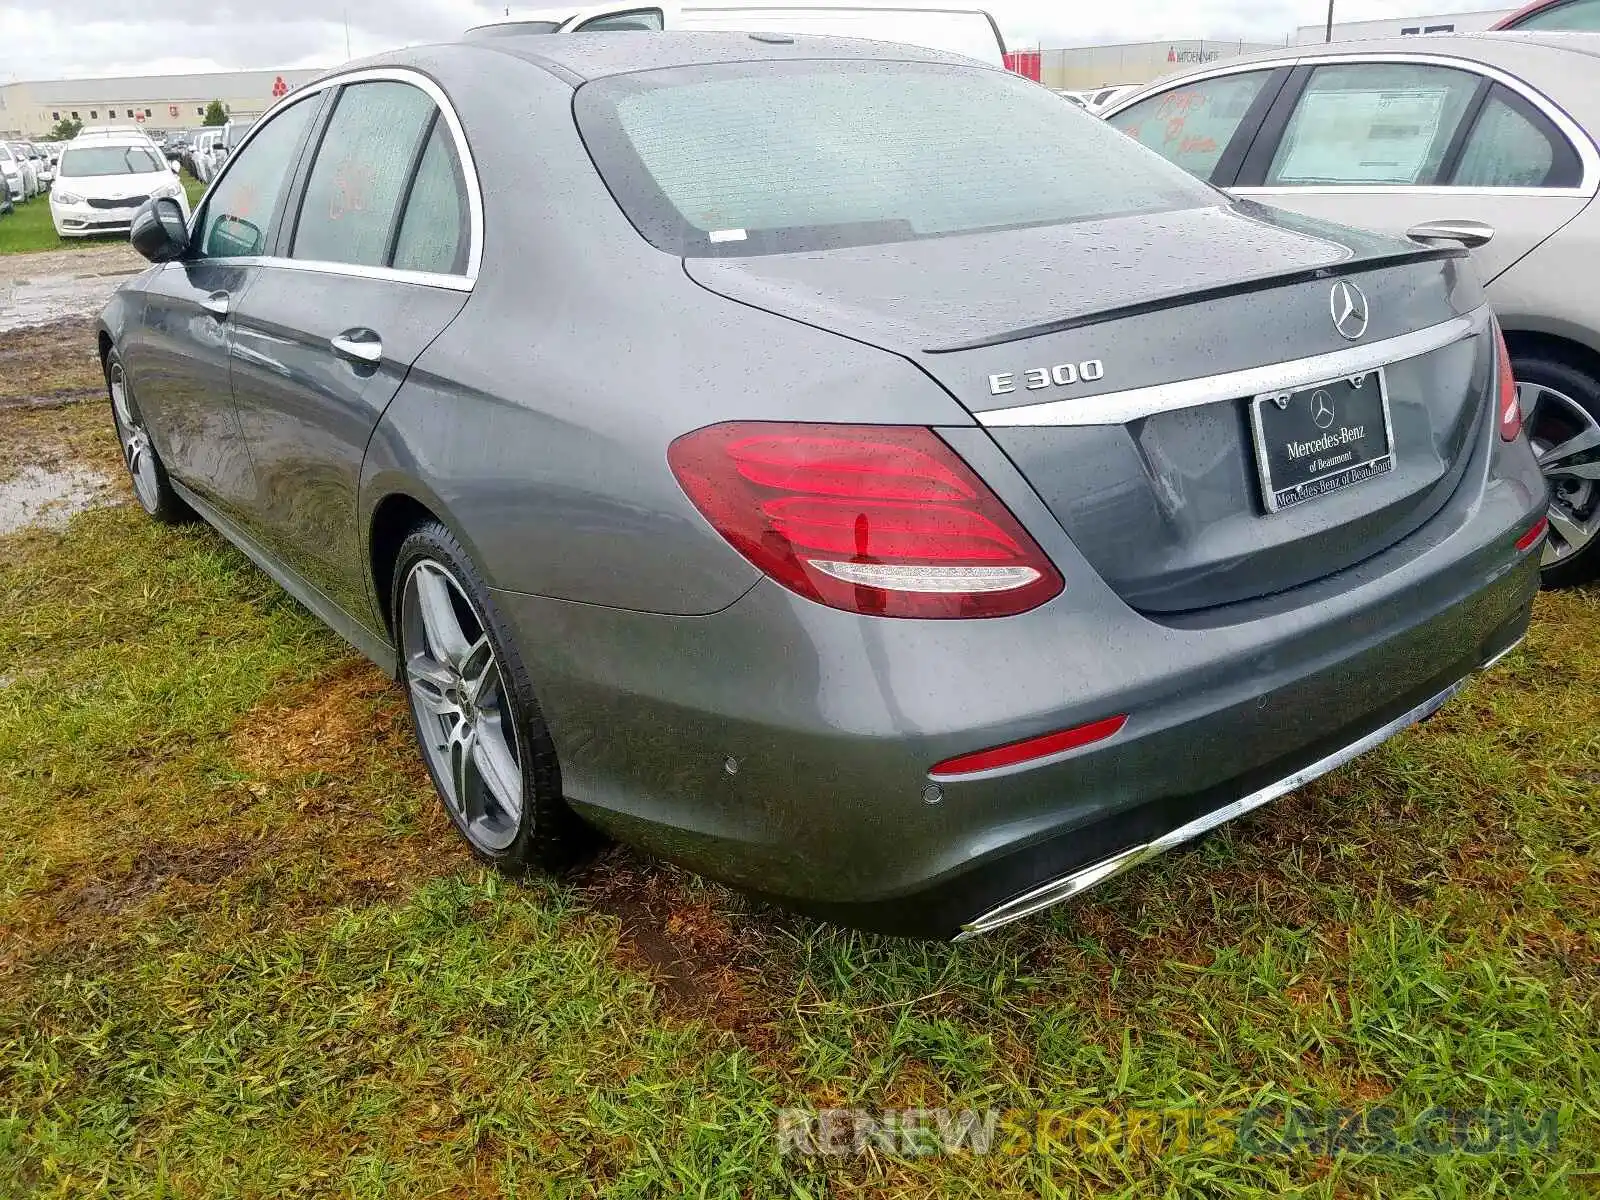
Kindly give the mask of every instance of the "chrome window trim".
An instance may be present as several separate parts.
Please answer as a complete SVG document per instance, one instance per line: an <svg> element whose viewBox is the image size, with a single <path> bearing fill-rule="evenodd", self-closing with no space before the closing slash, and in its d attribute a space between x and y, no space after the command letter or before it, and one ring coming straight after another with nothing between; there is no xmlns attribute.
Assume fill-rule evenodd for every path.
<svg viewBox="0 0 1600 1200"><path fill-rule="evenodd" d="M1342 377L1361 374L1437 350L1472 336L1479 323L1476 312L1389 339L1309 357L1214 375L1120 391L977 412L978 422L987 427L1045 427L1115 425L1165 412L1222 401L1249 398L1266 392L1293 390Z"/></svg>
<svg viewBox="0 0 1600 1200"><path fill-rule="evenodd" d="M1365 185L1278 185L1255 187L1231 187L1225 190L1233 196L1244 198L1287 196L1309 192L1327 196L1407 195L1453 197L1468 196L1501 197L1524 197L1591 198L1594 192L1581 187L1535 187L1517 186L1495 187L1456 187L1445 185L1396 185L1369 184Z"/></svg>
<svg viewBox="0 0 1600 1200"><path fill-rule="evenodd" d="M1445 67L1474 73L1499 83L1521 96L1556 126L1577 152L1582 166L1582 178L1575 188L1456 188L1445 186L1388 185L1276 186L1277 194L1313 191L1326 194L1390 194L1415 192L1457 195L1483 193L1497 195L1533 194L1593 197L1600 189L1600 151L1579 124L1551 97L1502 68L1478 60L1449 54L1392 52L1287 55L1265 61L1258 60L1170 80L1165 85L1126 99L1101 115L1108 122L1134 104L1182 86L1215 78L1264 68L1269 70L1287 66L1335 64L1351 65L1392 63ZM1229 189L1230 193L1257 195L1271 193L1264 189Z"/></svg>
<svg viewBox="0 0 1600 1200"><path fill-rule="evenodd" d="M482 265L485 224L482 192L476 166L462 125L450 99L434 80L416 69L401 67L372 67L333 74L299 88L271 108L256 123L239 146L229 154L227 163L196 205L191 216L190 236L192 240L200 211L249 143L272 119L295 104L344 85L379 81L398 82L417 87L434 102L451 134L466 185L469 214L469 251L465 273L439 274L372 266L304 260L275 256L242 257L223 260L236 265L258 265L367 278L384 279L471 292Z"/></svg>

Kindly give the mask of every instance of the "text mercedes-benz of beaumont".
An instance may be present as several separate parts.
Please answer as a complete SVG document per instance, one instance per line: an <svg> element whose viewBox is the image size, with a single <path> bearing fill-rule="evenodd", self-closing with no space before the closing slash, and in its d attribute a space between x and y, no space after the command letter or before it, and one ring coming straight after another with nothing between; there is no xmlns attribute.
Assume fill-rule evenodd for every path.
<svg viewBox="0 0 1600 1200"><path fill-rule="evenodd" d="M961 59L894 45L765 34L524 37L419 49L354 64L292 95L252 129L186 227L174 200L144 208L131 237L155 263L104 311L99 340L117 424L140 503L164 521L198 512L407 688L421 750L451 818L478 855L511 871L570 863L594 827L742 888L861 927L939 937L987 930L1060 900L1330 770L1430 712L1523 636L1536 586L1546 487L1520 425L1504 347L1464 252L1368 235L1228 198L1029 81Z"/></svg>

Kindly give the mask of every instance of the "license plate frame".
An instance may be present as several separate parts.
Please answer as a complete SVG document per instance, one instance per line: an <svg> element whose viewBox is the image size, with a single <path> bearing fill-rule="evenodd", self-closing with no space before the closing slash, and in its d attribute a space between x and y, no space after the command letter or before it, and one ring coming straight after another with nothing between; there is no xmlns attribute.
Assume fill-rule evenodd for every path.
<svg viewBox="0 0 1600 1200"><path fill-rule="evenodd" d="M1366 372L1253 396L1249 405L1249 418L1258 477L1266 510L1270 515L1331 494L1392 472L1395 466L1394 434L1386 375L1382 366ZM1313 469L1301 478L1275 479L1273 457L1268 446L1264 406L1270 404L1283 413L1293 406L1304 405L1311 414L1318 393L1325 393L1331 409L1337 409L1337 401L1361 393L1375 382L1381 417L1382 440L1375 453L1367 453L1371 439L1364 429L1361 437L1305 451ZM1300 445L1317 446L1317 442L1351 427L1330 421L1325 434ZM1324 455L1338 459L1323 469L1315 469ZM1314 435L1320 428L1312 415L1305 424ZM1348 455L1337 453L1346 445L1353 447Z"/></svg>

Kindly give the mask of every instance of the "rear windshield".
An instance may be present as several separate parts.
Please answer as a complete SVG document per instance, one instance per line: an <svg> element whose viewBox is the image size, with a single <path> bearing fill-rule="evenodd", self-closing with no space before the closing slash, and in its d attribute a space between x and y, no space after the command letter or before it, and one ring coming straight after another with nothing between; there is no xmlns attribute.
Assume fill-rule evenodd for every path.
<svg viewBox="0 0 1600 1200"><path fill-rule="evenodd" d="M84 147L70 149L62 155L59 172L64 177L89 177L148 173L167 170L166 166L153 149L147 146L122 145L118 146Z"/></svg>
<svg viewBox="0 0 1600 1200"><path fill-rule="evenodd" d="M809 251L1091 219L1215 203L1215 193L1137 143L1035 84L1007 72L946 64L815 61L707 65L609 77L583 86L576 95L576 119L599 169L627 216L651 243L672 253L700 257Z"/></svg>

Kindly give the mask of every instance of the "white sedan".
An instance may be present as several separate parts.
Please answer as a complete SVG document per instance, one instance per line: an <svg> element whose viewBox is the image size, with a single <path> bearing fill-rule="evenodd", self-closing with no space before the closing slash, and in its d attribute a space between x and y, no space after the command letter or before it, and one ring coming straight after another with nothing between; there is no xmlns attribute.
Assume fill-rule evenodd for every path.
<svg viewBox="0 0 1600 1200"><path fill-rule="evenodd" d="M126 140L97 137L91 141L75 140L62 153L49 201L56 232L63 238L127 232L139 208L152 197L169 197L177 201L187 221L190 212L186 192L148 138L130 135Z"/></svg>

